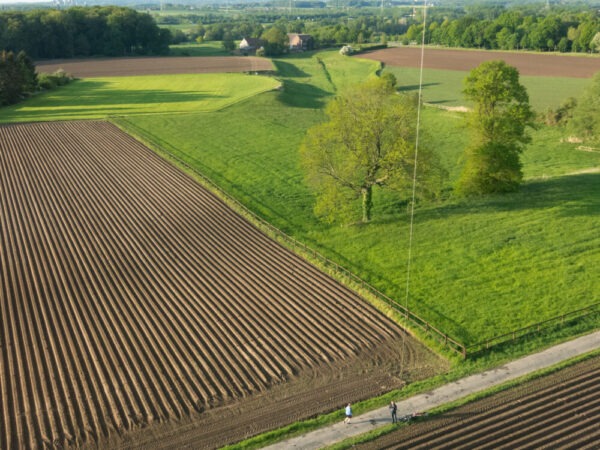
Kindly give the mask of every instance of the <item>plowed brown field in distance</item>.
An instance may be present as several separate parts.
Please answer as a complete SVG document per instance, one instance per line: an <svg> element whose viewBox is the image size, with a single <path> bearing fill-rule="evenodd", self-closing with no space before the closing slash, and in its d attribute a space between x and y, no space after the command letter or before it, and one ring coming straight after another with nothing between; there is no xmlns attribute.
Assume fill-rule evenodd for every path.
<svg viewBox="0 0 600 450"><path fill-rule="evenodd" d="M78 78L154 75L238 72L251 72L270 71L274 70L270 59L257 57L232 57L151 57L115 58L48 60L36 62L36 68L38 72L52 73L59 69L61 69Z"/></svg>
<svg viewBox="0 0 600 450"><path fill-rule="evenodd" d="M484 450L551 449L591 450L600 448L600 357L595 357L576 365L475 402L470 403L424 422L411 424L372 442L357 446L360 450L381 449L480 449Z"/></svg>
<svg viewBox="0 0 600 450"><path fill-rule="evenodd" d="M354 294L261 233L201 186L113 125L105 122L63 122L0 126L0 449L97 446L177 447L190 442L194 448L211 448L403 385L399 377L428 377L445 365Z"/></svg>
<svg viewBox="0 0 600 450"><path fill-rule="evenodd" d="M519 70L520 75L535 76L590 78L595 73L600 71L600 57L582 57L552 54L527 53L447 49L439 49L426 47L424 55L424 67L431 69L469 71L476 67L484 61L501 59ZM420 67L421 51L420 47L396 47L363 53L357 57L371 59L383 62L387 65L402 67Z"/></svg>

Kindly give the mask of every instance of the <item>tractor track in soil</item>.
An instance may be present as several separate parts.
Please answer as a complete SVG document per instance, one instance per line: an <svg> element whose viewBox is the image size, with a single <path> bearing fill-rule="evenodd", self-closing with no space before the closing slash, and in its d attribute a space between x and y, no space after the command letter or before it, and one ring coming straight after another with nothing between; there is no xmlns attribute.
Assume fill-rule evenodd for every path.
<svg viewBox="0 0 600 450"><path fill-rule="evenodd" d="M445 365L352 292L261 233L210 193L134 139L105 121L0 125L0 260L1 270L0 309L0 400L1 420L0 449L52 447L136 446L139 441L158 448L191 442L198 447L211 448L358 400L402 385L399 374L414 379L442 370ZM233 415L245 425L233 426L222 419Z"/></svg>

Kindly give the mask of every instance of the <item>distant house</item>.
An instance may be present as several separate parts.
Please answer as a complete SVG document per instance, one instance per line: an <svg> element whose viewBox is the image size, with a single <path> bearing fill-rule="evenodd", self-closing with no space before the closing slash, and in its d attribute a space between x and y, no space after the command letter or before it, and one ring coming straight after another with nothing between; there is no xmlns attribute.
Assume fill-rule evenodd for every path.
<svg viewBox="0 0 600 450"><path fill-rule="evenodd" d="M314 49L314 40L312 36L307 34L288 33L289 42L289 46L290 50L295 51L303 51L310 50Z"/></svg>
<svg viewBox="0 0 600 450"><path fill-rule="evenodd" d="M263 42L261 39L257 38L246 37L241 40L239 47L240 52L245 53L253 53L261 47L263 46Z"/></svg>

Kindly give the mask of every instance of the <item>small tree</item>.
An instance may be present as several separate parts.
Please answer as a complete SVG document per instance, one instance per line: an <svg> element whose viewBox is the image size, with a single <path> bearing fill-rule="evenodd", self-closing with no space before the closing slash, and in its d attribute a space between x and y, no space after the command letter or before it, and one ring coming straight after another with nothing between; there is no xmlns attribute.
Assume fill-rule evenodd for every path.
<svg viewBox="0 0 600 450"><path fill-rule="evenodd" d="M414 168L414 153L416 125L416 103L414 98L395 94L391 82L377 79L363 85L354 90L336 98L327 106L328 121L314 127L309 130L301 148L302 161L309 183L315 188L317 195L315 213L324 220L331 222L358 216L358 211L362 211L361 222L367 222L372 218L373 202L373 189L377 187L390 189L408 195L412 184ZM419 152L419 159L417 180L421 193L437 193L444 173L433 153L423 145Z"/></svg>
<svg viewBox="0 0 600 450"><path fill-rule="evenodd" d="M591 84L587 86L573 111L573 115L571 121L569 122L571 131L575 134L589 142L600 142L600 72L597 72L592 79Z"/></svg>
<svg viewBox="0 0 600 450"><path fill-rule="evenodd" d="M472 144L465 150L465 165L457 185L457 192L461 195L476 195L500 192L508 192L516 190L522 180L522 169L520 158L524 145L531 140L526 131L527 127L533 127L534 113L530 107L527 91L519 82L519 74L516 68L509 66L503 61L488 61L473 69L465 81L464 95L474 103L474 110L469 117L469 122L473 135Z"/></svg>

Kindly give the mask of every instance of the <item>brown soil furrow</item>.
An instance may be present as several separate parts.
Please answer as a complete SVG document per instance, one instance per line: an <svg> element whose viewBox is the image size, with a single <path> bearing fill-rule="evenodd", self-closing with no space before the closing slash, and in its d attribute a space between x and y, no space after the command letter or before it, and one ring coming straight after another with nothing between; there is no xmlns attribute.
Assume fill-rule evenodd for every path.
<svg viewBox="0 0 600 450"><path fill-rule="evenodd" d="M216 56L211 57L127 57L50 60L36 62L36 67L40 72L51 73L61 69L79 78L151 75L180 74L209 73L240 72L273 71L272 62L268 59L249 56L228 56L222 57Z"/></svg>
<svg viewBox="0 0 600 450"><path fill-rule="evenodd" d="M52 444L49 437L59 435L59 427L56 422L54 414L46 411L47 406L50 412L56 408L54 400L50 393L54 390L47 384L52 380L51 375L42 352L49 347L43 333L44 328L40 319L39 306L34 302L28 301L23 304L24 317L28 330L28 346L32 351L29 370L35 383L31 386L33 391L39 391L35 398L35 413L38 428L35 433L41 435L46 444ZM38 264L39 258L33 257L37 246L32 241L37 242L35 231L38 227L33 227L33 233L24 233L20 230L20 237L12 242L21 251L22 259L33 267L23 267L22 275L30 293L35 298L42 297L41 282L38 273L40 268ZM19 215L28 222L35 223L32 219L31 206L29 202L30 196L20 195L29 186L22 186L23 191L17 191L16 202L20 210Z"/></svg>
<svg viewBox="0 0 600 450"><path fill-rule="evenodd" d="M271 274L272 271L273 273L273 270L278 270L278 267L280 266L275 266L275 269L269 268ZM349 333L351 334L353 329L354 328L350 326L349 329ZM257 243L255 239L254 241L250 243L250 245ZM285 267L285 264L280 265L284 267ZM319 311L319 313L322 313L322 311ZM257 230L253 230L254 232ZM248 246L248 243L246 243L247 244ZM246 248L248 247L243 247ZM326 284L325 287L326 289ZM262 240L261 242L263 242Z"/></svg>
<svg viewBox="0 0 600 450"><path fill-rule="evenodd" d="M573 386L571 393L562 391L540 396L536 396L528 401L517 401L491 410L479 415L477 422L469 422L459 421L447 427L438 429L435 437L431 435L424 437L419 441L413 440L410 444L412 448L428 448L432 445L443 445L454 448L459 448L459 442L464 442L467 437L472 441L484 438L484 441L492 441L498 437L501 438L509 432L524 429L528 421L540 422L550 413L552 405L558 399L566 397L573 401L586 395L590 391L596 390L595 381L585 389ZM493 446L500 445L495 440ZM497 424L503 424L500 429Z"/></svg>
<svg viewBox="0 0 600 450"><path fill-rule="evenodd" d="M526 383L517 387L460 407L445 414L403 428L358 448L440 448L456 450L471 448L486 449L583 448L592 443L599 441L593 436L598 434L597 424L600 417L600 357L595 357L571 367Z"/></svg>
<svg viewBox="0 0 600 450"><path fill-rule="evenodd" d="M262 240L258 241L254 239L249 242L244 242L245 245L256 245L269 244L272 246L275 244L269 241ZM244 231L248 229L248 225L247 222L239 221L239 217L236 223L239 224L245 225ZM276 266L276 270L280 270L279 268L283 267L285 269L286 266L289 265L289 261L288 264L279 264ZM311 274L311 278L315 276L315 271L313 270ZM278 252L272 256L276 259L279 254ZM239 240L241 234L236 234L236 238ZM220 213L220 222L216 223L222 223L222 216ZM238 228L235 232L244 232ZM213 198L213 202L217 202L217 198ZM331 281L327 277L323 277L327 281ZM317 276L322 276L320 273L316 272ZM256 231L253 227L251 231L256 232ZM295 264L293 265L296 267L299 265ZM311 267L306 265L305 265L307 267ZM212 211L212 208L209 210Z"/></svg>
<svg viewBox="0 0 600 450"><path fill-rule="evenodd" d="M221 201L114 126L100 121L0 126L1 226L2 293L0 311L9 319L1 324L1 410L3 414L0 448L99 445L112 448L128 436L168 439L165 445L189 439L212 446L234 441L247 434L336 407L338 403L398 386L400 330L354 294L274 242L233 212ZM410 339L402 363L413 377L422 353ZM243 413L242 427L233 429L227 411L249 411L244 404L261 413L258 424L251 414ZM202 425L177 438L155 430L173 430L188 421ZM360 374L355 387L349 374ZM278 402L269 399L276 389Z"/></svg>
<svg viewBox="0 0 600 450"><path fill-rule="evenodd" d="M533 417L525 422L522 427L516 428L512 431L510 438L503 437L499 443L491 442L488 448L493 449L504 448L508 449L527 448L541 448L566 435L573 435L583 429L587 429L589 424L580 417L585 413L597 416L600 411L600 392L597 391L595 395L591 396L587 396L576 402L568 402L568 404L551 413L539 418Z"/></svg>
<svg viewBox="0 0 600 450"><path fill-rule="evenodd" d="M111 400L106 397L106 381L100 371L88 370L94 365L89 359L97 359L93 354L88 356L87 352L91 353L92 349L87 338L87 326L77 310L77 302L73 297L77 295L72 290L72 282L70 278L68 269L71 256L69 242L66 249L60 245L52 248L55 267L53 273L58 290L58 298L67 299L66 302L56 303L59 309L57 313L58 323L62 323L67 332L66 344L70 347L72 357L77 367L77 372L82 374L86 379L82 385L88 386L93 385L92 391L86 394L87 399L91 398L96 405L91 411L94 416L93 424L90 429L86 429L93 437L107 432L106 423L102 411L111 409L106 407L104 402L111 404ZM54 218L49 223L53 225L57 224L62 225L63 217L62 212L66 211L64 203L51 204L61 195L53 195L47 198L51 207L46 210L48 216ZM63 233L68 233L68 227L62 226L59 228L54 227L54 235L52 241L59 244L64 244ZM51 186L54 182L56 173L42 173L40 177L43 180L49 180ZM82 339L88 342L83 352L80 343ZM63 381L71 377L68 372L62 374ZM35 143L35 135L28 138ZM35 165L35 161L30 163Z"/></svg>
<svg viewBox="0 0 600 450"><path fill-rule="evenodd" d="M176 413L180 414L177 410L177 405L180 403L176 400L172 401L170 401L171 405L174 405L171 408L171 414ZM144 415L143 411L136 411L135 415ZM119 314L115 314L115 320L119 321ZM83 202L85 205L85 203L90 204L95 204L91 201ZM120 274L116 273L117 277L118 276L123 274ZM127 327L124 328L127 329Z"/></svg>
<svg viewBox="0 0 600 450"><path fill-rule="evenodd" d="M213 243L212 245L214 245Z"/></svg>
<svg viewBox="0 0 600 450"><path fill-rule="evenodd" d="M48 320L48 315L52 314L52 309L47 307L49 305L43 305L45 308L44 313L45 325L44 330L51 336L50 330L54 329L59 332L58 323L53 317ZM54 359L50 364L54 369L53 376L50 376L54 384L59 378L57 367L61 364L61 359L56 357L57 353L52 352ZM49 267L46 251L46 245L39 246L39 248L44 257L40 262L41 268ZM39 214L38 214L37 218L43 229L43 238L39 241L43 243L49 242L47 229L42 225L44 223ZM71 396L59 390L56 390L57 395L65 402L62 404L70 405ZM56 340L50 337L51 347L54 351L57 348L62 346L63 339L58 338L58 345ZM46 277L46 271L42 269L41 273L42 277L46 282L45 286L47 286L50 290L54 289L54 285L48 281L48 277ZM83 429L88 426L79 422L79 428ZM63 410L59 405L58 409L62 417L63 414ZM71 382L75 383L77 379L73 378ZM73 371L69 369L68 373L73 373ZM29 183L23 183L27 186ZM68 429L72 431L72 427Z"/></svg>

